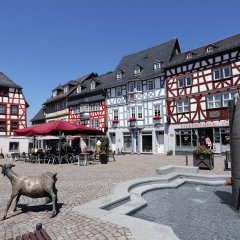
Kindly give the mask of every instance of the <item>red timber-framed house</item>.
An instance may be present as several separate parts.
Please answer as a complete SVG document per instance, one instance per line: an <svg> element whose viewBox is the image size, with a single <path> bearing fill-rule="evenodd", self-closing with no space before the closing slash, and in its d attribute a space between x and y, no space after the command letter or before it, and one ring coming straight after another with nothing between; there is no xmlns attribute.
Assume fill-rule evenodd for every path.
<svg viewBox="0 0 240 240"><path fill-rule="evenodd" d="M106 87L111 83L112 79L112 72L107 72L109 73L98 76L95 76L89 79L87 79L78 84L76 88L69 96L68 106L69 108L69 112L68 119L69 117L69 122L79 124L98 129L104 132L107 130L106 122L107 120L107 112L105 99L106 97ZM102 136L81 136L80 141L80 145L81 149L88 147L88 149L95 150L97 140ZM77 141L78 139L74 140Z"/></svg>
<svg viewBox="0 0 240 240"><path fill-rule="evenodd" d="M170 64L166 69L167 110L170 121L169 132L169 147L175 151L175 153L192 152L200 142L203 142L206 136L210 137L215 153L220 153L229 150L229 132L228 109L228 101L239 93L240 83L240 34L227 38L184 53L180 53L174 56Z"/></svg>
<svg viewBox="0 0 240 240"><path fill-rule="evenodd" d="M22 128L26 127L27 123L27 107L29 106L25 99L22 91L22 87L18 85L8 78L4 73L0 72L0 153L6 154L16 152L28 152L28 139L26 138L14 137L14 131Z"/></svg>

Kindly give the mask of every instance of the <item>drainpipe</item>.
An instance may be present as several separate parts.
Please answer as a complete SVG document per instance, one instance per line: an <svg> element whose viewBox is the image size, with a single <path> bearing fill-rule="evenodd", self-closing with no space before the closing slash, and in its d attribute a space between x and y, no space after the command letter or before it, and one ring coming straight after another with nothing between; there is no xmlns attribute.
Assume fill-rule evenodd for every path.
<svg viewBox="0 0 240 240"><path fill-rule="evenodd" d="M230 144L231 164L232 183L232 187L233 207L237 210L239 210L240 196L239 192L240 190L240 163L239 159L240 153L240 99L236 98L228 102L229 117L230 137Z"/></svg>

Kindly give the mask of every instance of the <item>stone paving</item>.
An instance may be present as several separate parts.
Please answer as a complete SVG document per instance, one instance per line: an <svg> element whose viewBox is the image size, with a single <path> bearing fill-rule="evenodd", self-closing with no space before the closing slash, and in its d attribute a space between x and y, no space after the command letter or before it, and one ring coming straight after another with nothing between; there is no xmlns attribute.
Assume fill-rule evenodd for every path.
<svg viewBox="0 0 240 240"><path fill-rule="evenodd" d="M34 230L37 223L41 222L52 239L61 239L102 240L106 239L113 240L123 240L134 239L130 231L126 228L109 223L100 221L97 219L92 219L72 211L73 206L74 207L112 193L114 188L118 183L129 180L146 177L152 177L156 176L155 169L165 165L186 165L186 156L168 156L146 155L120 155L116 157L116 162L111 161L107 164L96 163L86 166L80 166L69 164L56 165L40 164L34 164L22 162L13 162L16 166L12 169L17 173L27 175L38 175L45 171L49 171L57 174L58 182L57 180L59 214L54 218L50 218L52 205L44 205L44 199L32 199L22 196L20 199L17 212L13 212L13 202L5 221L0 222L0 240L8 239ZM1 174L0 187L0 217L2 217L8 200L11 193L11 185L9 180ZM229 171L223 172L223 161L224 157L215 157L215 168L212 170L201 170L200 173L209 174L221 174L230 175ZM189 166L192 166L192 156L188 156ZM2 164L11 162L9 160L0 160Z"/></svg>

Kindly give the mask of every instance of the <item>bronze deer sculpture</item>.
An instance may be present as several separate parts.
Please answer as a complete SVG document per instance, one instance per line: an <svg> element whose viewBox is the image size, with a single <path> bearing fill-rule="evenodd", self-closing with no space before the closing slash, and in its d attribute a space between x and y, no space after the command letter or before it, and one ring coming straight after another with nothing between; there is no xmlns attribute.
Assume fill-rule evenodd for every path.
<svg viewBox="0 0 240 240"><path fill-rule="evenodd" d="M57 180L56 175L58 174L54 174L47 172L37 176L26 176L17 174L10 169L16 165L12 164L7 164L1 165L0 163L0 167L2 167L2 174L8 177L12 185L12 193L7 205L3 219L4 220L6 219L7 213L12 202L16 196L16 200L15 205L13 211L16 211L18 202L21 195L27 196L33 198L40 198L47 197L47 203L52 201L53 207L52 217L54 217L57 213L56 207L57 203L57 190L55 185Z"/></svg>

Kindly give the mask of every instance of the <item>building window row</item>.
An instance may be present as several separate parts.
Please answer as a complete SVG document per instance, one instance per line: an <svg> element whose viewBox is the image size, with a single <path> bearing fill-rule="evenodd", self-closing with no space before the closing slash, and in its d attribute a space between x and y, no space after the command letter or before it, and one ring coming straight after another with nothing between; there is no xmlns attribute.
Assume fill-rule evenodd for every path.
<svg viewBox="0 0 240 240"><path fill-rule="evenodd" d="M137 106L139 107L132 107L128 108L128 114L129 118L136 119L136 118L139 119L143 119L143 111L142 106Z"/></svg>
<svg viewBox="0 0 240 240"><path fill-rule="evenodd" d="M232 76L232 71L231 66L224 66L226 67L217 68L213 69L212 73L213 77L213 80L217 81L218 80L229 78Z"/></svg>
<svg viewBox="0 0 240 240"><path fill-rule="evenodd" d="M178 79L178 88L181 88L188 87L192 86L192 76L185 76Z"/></svg>
<svg viewBox="0 0 240 240"><path fill-rule="evenodd" d="M0 121L0 132L6 132L7 130L7 125L6 121ZM13 121L12 120L10 127L11 125L10 130L12 132L18 129L19 124L17 123L19 122Z"/></svg>
<svg viewBox="0 0 240 240"><path fill-rule="evenodd" d="M90 119L89 122L89 126L92 128L99 128L99 119Z"/></svg>
<svg viewBox="0 0 240 240"><path fill-rule="evenodd" d="M11 108L11 110L10 114L13 115L18 115L18 105L11 105L10 110ZM0 104L0 114L4 114L4 116L7 112L6 109L7 105L5 104Z"/></svg>

